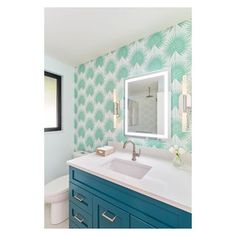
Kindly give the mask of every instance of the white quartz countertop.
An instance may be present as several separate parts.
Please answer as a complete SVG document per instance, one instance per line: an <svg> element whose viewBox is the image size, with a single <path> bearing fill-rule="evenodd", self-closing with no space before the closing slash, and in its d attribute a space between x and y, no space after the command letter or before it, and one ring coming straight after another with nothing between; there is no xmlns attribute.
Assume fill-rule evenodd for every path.
<svg viewBox="0 0 236 236"><path fill-rule="evenodd" d="M89 173L107 180L155 199L191 213L191 171L186 168L179 169L174 166L171 161L162 158L143 155L137 158L136 163L148 165L152 167L142 179L138 179L113 171L104 167L106 163L116 158L117 159L127 160L131 162L132 153L126 152L117 151L106 157L99 156L93 153L67 161L67 164L74 167Z"/></svg>

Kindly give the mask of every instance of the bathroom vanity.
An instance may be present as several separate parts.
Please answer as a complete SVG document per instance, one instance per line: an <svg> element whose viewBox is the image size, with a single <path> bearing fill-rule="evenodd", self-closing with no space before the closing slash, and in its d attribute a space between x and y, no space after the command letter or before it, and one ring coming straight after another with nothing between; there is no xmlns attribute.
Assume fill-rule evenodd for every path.
<svg viewBox="0 0 236 236"><path fill-rule="evenodd" d="M70 167L69 174L70 183L69 190L69 222L70 228L191 228L191 172L187 169L179 169L174 167L170 161L163 158L142 155L135 162L131 160L131 154L127 152L116 152L106 157L101 157L93 153L83 157L76 158L67 162Z"/></svg>

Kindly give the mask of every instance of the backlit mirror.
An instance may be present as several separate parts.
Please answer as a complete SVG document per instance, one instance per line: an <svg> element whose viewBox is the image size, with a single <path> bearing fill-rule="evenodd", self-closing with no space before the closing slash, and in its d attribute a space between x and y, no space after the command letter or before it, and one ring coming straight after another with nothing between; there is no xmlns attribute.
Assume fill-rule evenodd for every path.
<svg viewBox="0 0 236 236"><path fill-rule="evenodd" d="M170 135L170 96L169 71L165 70L140 76L131 78L125 80L125 135L129 136L146 137L161 139L168 139Z"/></svg>

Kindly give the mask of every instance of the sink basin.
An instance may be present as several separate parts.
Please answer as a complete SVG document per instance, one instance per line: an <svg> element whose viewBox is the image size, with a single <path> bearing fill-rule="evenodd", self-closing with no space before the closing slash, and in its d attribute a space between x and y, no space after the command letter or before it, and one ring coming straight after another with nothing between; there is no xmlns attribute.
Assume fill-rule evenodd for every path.
<svg viewBox="0 0 236 236"><path fill-rule="evenodd" d="M107 163L102 167L104 167L115 172L116 172L135 178L140 179L144 177L151 168L151 166L146 165L138 163L136 163L132 161L123 160L115 158Z"/></svg>

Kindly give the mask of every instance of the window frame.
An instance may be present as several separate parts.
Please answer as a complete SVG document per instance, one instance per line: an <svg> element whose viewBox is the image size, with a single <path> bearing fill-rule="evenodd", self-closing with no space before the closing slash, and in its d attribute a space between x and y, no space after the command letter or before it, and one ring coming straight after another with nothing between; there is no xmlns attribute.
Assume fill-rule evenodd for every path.
<svg viewBox="0 0 236 236"><path fill-rule="evenodd" d="M56 86L57 100L56 98L57 102L57 126L55 127L50 127L44 128L44 132L59 131L63 130L62 129L62 101L61 92L62 94L61 88L62 90L61 86L62 76L46 71L44 71L44 76L51 77L49 78L56 79L57 81L57 88Z"/></svg>

